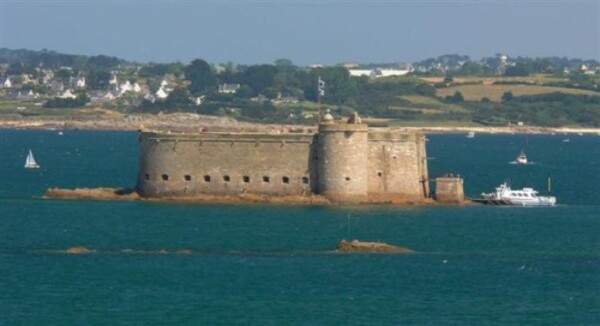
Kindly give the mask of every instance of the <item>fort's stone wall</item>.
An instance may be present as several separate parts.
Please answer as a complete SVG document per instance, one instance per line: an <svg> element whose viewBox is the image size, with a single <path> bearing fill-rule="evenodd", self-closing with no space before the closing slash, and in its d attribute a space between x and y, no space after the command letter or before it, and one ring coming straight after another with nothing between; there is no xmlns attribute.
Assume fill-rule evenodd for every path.
<svg viewBox="0 0 600 326"><path fill-rule="evenodd" d="M278 196L320 194L335 202L386 202L401 198L409 200L422 199L429 195L425 142L424 134L384 130L371 130L363 123L335 123L329 122L320 125L318 134L203 133L193 134L175 134L144 132L140 134L141 151L137 189L141 196L148 197L175 196L191 196L195 194L234 195L248 193Z"/></svg>
<svg viewBox="0 0 600 326"><path fill-rule="evenodd" d="M384 201L400 197L413 200L425 198L429 194L427 164L425 146L425 138L423 134L392 131L381 132L375 131L369 133L368 158L369 162L368 175L368 190L370 198Z"/></svg>
<svg viewBox="0 0 600 326"><path fill-rule="evenodd" d="M142 196L151 197L202 194L224 194L237 195L245 192L276 195L300 195L312 192L311 186L316 182L310 172L314 135L298 135L234 134L204 133L191 135L183 134L170 134L142 133L140 137L141 147L141 155L138 179L138 190Z"/></svg>

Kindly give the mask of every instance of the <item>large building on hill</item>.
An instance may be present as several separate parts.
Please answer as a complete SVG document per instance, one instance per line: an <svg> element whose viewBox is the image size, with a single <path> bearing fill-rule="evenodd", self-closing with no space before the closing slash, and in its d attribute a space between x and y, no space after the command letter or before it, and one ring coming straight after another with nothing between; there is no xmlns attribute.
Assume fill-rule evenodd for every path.
<svg viewBox="0 0 600 326"><path fill-rule="evenodd" d="M140 134L141 149L137 189L143 197L183 197L203 194L214 195L229 195L252 194L275 196L298 196L321 195L333 202L354 203L375 203L396 202L402 200L420 200L428 197L429 193L425 135L417 132L403 132L387 129L368 128L355 113L346 122L336 122L331 115L325 114L316 133L265 134L261 133L219 133L207 132L191 134L144 132Z"/></svg>

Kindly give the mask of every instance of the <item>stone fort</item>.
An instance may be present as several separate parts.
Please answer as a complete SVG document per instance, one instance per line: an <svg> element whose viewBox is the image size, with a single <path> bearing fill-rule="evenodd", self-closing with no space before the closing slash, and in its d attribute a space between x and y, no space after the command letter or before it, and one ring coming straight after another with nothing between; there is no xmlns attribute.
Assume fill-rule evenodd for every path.
<svg viewBox="0 0 600 326"><path fill-rule="evenodd" d="M329 113L325 115L319 124L317 133L287 133L283 134L206 132L196 133L172 133L140 132L140 160L136 191L143 197L182 197L198 195L229 195L254 194L272 196L301 196L320 195L333 202L348 203L379 203L421 200L429 196L429 190L425 135L419 132L405 132L384 128L368 128L355 113L346 121L335 121Z"/></svg>

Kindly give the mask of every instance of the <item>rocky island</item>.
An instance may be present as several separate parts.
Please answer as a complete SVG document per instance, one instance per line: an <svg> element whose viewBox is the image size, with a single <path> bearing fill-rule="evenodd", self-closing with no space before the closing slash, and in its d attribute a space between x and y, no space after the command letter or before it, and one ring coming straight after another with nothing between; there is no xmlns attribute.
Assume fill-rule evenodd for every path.
<svg viewBox="0 0 600 326"><path fill-rule="evenodd" d="M344 253L403 253L401 254L415 253L412 249L401 247L379 242L365 242L356 240L350 241L343 240L338 244L337 249L338 251Z"/></svg>

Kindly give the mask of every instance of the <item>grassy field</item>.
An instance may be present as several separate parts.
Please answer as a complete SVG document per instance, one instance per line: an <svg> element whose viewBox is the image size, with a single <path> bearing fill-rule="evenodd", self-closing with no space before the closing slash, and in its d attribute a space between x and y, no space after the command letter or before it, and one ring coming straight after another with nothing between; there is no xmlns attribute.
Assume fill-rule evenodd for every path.
<svg viewBox="0 0 600 326"><path fill-rule="evenodd" d="M441 97L452 95L456 92L460 92L466 101L479 101L484 97L486 97L492 101L500 103L502 95L506 92L512 92L514 96L531 95L558 92L570 94L600 95L600 93L591 91L558 87L530 85L463 85L461 86L455 86L437 89L437 95Z"/></svg>
<svg viewBox="0 0 600 326"><path fill-rule="evenodd" d="M523 77L510 77L498 76L482 77L476 76L454 77L453 82L457 84L469 83L467 84L480 83L486 85L490 85L496 82L516 82L534 84L541 84L545 83L554 82L566 81L568 79L544 74L536 74L531 76ZM432 84L436 83L440 83L444 81L444 77L421 77L420 79L428 83Z"/></svg>
<svg viewBox="0 0 600 326"><path fill-rule="evenodd" d="M407 101L422 109L423 113L427 114L427 112L446 113L452 112L453 113L461 113L466 112L466 109L459 105L447 103L444 103L435 98L425 96L417 95L408 95L400 97L404 100Z"/></svg>
<svg viewBox="0 0 600 326"><path fill-rule="evenodd" d="M319 107L318 103L307 101L299 101L301 102L293 103L274 103L273 105L278 108L283 108L292 109L299 108L305 111L306 112L310 112L315 113L318 111L318 107ZM339 106L324 104L326 103L322 103L321 106L321 110L324 111L328 109L334 110L334 109L338 107Z"/></svg>
<svg viewBox="0 0 600 326"><path fill-rule="evenodd" d="M109 110L100 110L102 109L88 107L83 109L79 108L44 108L41 104L41 102L26 101L0 100L0 117L16 117L20 116L25 117L35 117L40 118L49 117L62 117L66 118L87 117L101 114L107 114Z"/></svg>
<svg viewBox="0 0 600 326"><path fill-rule="evenodd" d="M372 127L476 127L481 125L471 121L455 120L434 121L422 120L404 120L394 119L372 118L363 118L363 122L367 123Z"/></svg>

